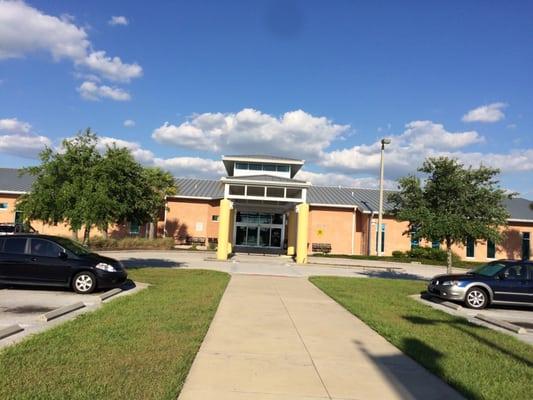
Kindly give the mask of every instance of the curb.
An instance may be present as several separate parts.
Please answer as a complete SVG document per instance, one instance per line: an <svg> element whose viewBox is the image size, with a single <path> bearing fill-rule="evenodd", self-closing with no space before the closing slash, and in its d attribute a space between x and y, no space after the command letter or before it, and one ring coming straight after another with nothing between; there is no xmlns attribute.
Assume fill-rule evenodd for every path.
<svg viewBox="0 0 533 400"><path fill-rule="evenodd" d="M443 300L430 294L426 292L424 292L424 293L420 295L420 298L446 307L457 311L461 310L463 307L460 305L453 303L449 301Z"/></svg>
<svg viewBox="0 0 533 400"><path fill-rule="evenodd" d="M24 330L20 325L16 324L17 325L12 325L2 329L0 329L0 340L7 337L22 331Z"/></svg>
<svg viewBox="0 0 533 400"><path fill-rule="evenodd" d="M457 311L462 309L462 306L448 301L444 301L440 303L440 304L444 306L452 309L457 310Z"/></svg>
<svg viewBox="0 0 533 400"><path fill-rule="evenodd" d="M56 318L71 312L85 307L85 304L82 302L78 302L73 304L66 306L58 308L47 313L40 315L40 319L45 321L49 321Z"/></svg>
<svg viewBox="0 0 533 400"><path fill-rule="evenodd" d="M102 302L107 299L118 294L122 292L122 289L118 288L114 288L114 289L109 290L99 295L100 302Z"/></svg>
<svg viewBox="0 0 533 400"><path fill-rule="evenodd" d="M522 334L526 333L526 329L524 328L508 322L499 320L482 314L476 314L475 318L483 321L497 326L511 331L518 334Z"/></svg>

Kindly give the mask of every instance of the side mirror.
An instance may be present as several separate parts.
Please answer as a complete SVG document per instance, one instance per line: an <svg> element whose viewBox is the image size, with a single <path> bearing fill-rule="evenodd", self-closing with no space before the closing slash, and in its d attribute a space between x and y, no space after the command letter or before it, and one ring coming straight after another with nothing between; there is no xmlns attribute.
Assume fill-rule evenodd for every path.
<svg viewBox="0 0 533 400"><path fill-rule="evenodd" d="M58 257L63 260L64 260L68 258L68 256L66 252L60 251Z"/></svg>

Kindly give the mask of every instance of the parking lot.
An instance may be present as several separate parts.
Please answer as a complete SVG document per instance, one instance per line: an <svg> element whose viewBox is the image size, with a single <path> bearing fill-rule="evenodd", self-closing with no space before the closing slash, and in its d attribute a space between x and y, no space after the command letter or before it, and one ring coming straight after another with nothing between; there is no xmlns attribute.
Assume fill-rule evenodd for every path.
<svg viewBox="0 0 533 400"><path fill-rule="evenodd" d="M0 291L0 330L9 326L18 325L24 329L23 331L0 340L0 347L17 342L29 334L42 331L83 313L92 311L103 305L100 297L104 292L98 291L88 295L78 294L67 289L59 288L13 287L1 286ZM86 306L48 321L43 318L43 314L50 312L59 308L68 306L81 302ZM106 302L121 296L133 294L147 286L143 284L129 281L122 286L122 292L106 300Z"/></svg>

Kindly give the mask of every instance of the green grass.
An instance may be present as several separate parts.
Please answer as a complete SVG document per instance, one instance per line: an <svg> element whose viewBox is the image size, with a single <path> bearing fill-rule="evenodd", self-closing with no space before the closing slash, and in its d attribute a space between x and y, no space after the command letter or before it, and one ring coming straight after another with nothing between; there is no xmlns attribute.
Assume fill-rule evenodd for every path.
<svg viewBox="0 0 533 400"><path fill-rule="evenodd" d="M435 265L446 266L446 262L432 259L418 258L403 257L381 256L352 255L340 254L329 254L315 253L311 256L315 257L355 259L364 260L389 261L390 262L407 263L418 262L424 264L431 265ZM453 263L453 268L463 268L470 269L480 265L487 264L483 262L476 262L470 261L458 260Z"/></svg>
<svg viewBox="0 0 533 400"><path fill-rule="evenodd" d="M9 347L0 352L0 399L176 399L196 354L210 324L229 279L227 274L210 271L185 271L149 268L131 271L130 275L132 279L152 284L148 288L134 295L118 298L94 312L81 315L76 319L34 336L14 346Z"/></svg>
<svg viewBox="0 0 533 400"><path fill-rule="evenodd" d="M425 289L425 285L419 282L400 280L327 277L311 277L310 281L367 324L406 354L459 390L469 399L533 399L533 347L519 341L508 335L468 323L465 319L453 316L420 303L408 297Z"/></svg>

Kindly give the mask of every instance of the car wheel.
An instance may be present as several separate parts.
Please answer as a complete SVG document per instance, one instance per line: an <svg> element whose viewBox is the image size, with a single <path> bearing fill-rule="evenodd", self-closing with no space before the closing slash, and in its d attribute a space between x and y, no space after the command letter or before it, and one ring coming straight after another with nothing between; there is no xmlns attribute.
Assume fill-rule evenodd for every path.
<svg viewBox="0 0 533 400"><path fill-rule="evenodd" d="M488 304L489 300L487 292L485 290L478 287L473 287L467 291L465 298L465 303L468 308L477 309L481 309L485 308Z"/></svg>
<svg viewBox="0 0 533 400"><path fill-rule="evenodd" d="M90 272L83 271L79 273L74 276L72 283L73 290L77 293L84 294L92 293L96 287L96 279L95 275Z"/></svg>

